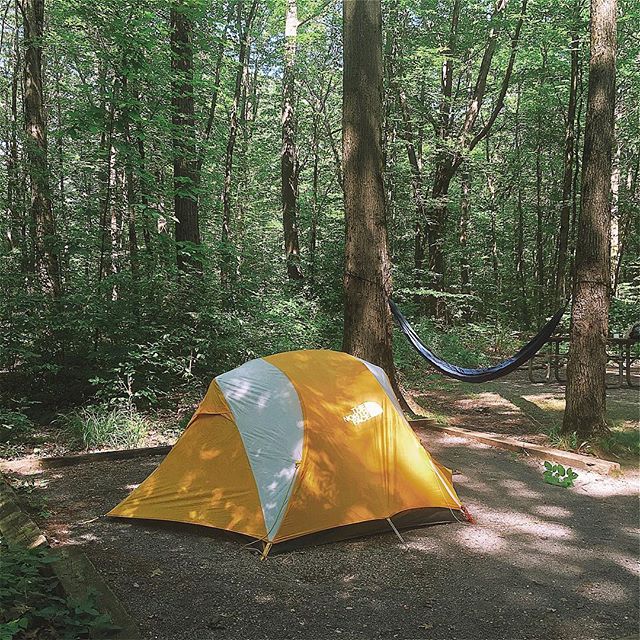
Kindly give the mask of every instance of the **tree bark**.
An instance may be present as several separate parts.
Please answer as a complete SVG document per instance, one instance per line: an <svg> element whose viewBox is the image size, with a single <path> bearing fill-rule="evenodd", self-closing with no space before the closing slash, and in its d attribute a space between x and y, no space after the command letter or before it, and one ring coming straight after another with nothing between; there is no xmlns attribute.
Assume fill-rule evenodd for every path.
<svg viewBox="0 0 640 640"><path fill-rule="evenodd" d="M200 238L198 212L198 174L197 169L198 159L196 154L193 74L192 18L189 14L192 10L187 3L180 0L171 5L171 19L172 97L174 199L176 254L177 264L180 270L190 270L201 271L202 267L200 260L193 252L193 248L185 244L200 245Z"/></svg>
<svg viewBox="0 0 640 640"><path fill-rule="evenodd" d="M239 112L242 93L247 71L249 47L249 36L258 5L258 0L253 0L247 17L243 27L243 0L237 0L236 7L236 23L239 40L238 61L235 79L235 86L229 121L229 132L225 155L225 167L222 196L223 212L221 239L222 243L220 265L221 281L222 287L227 287L235 271L233 267L233 251L231 245L232 211L231 192L233 176L233 160L239 125Z"/></svg>
<svg viewBox="0 0 640 640"><path fill-rule="evenodd" d="M563 432L576 432L582 437L587 437L595 432L606 429L606 392L605 381L607 357L606 353L610 284L610 210L611 164L614 141L614 118L616 63L616 0L591 0L591 49L582 172L582 205L576 250L576 275L573 296L573 306L570 349L567 369L566 406L563 423Z"/></svg>
<svg viewBox="0 0 640 640"><path fill-rule="evenodd" d="M582 145L582 130L581 126L582 116L582 111L584 103L584 93L583 72L582 65L578 66L578 92L575 135L573 179L572 187L571 208L571 220L569 232L568 267L568 280L571 284L570 287L572 291L575 280L575 251L577 231L579 188L579 180L581 176L581 156L579 152Z"/></svg>
<svg viewBox="0 0 640 640"><path fill-rule="evenodd" d="M380 0L343 0L344 45L343 116L343 149L346 231L345 254L345 306L343 350L381 366L393 382L395 375L392 353L392 321L387 299L391 292L391 272L388 254L382 155L382 41Z"/></svg>
<svg viewBox="0 0 640 640"><path fill-rule="evenodd" d="M312 199L311 216L309 238L309 282L311 290L315 289L316 269L317 233L318 224L319 202L318 203L320 173L319 168L320 159L319 156L319 144L320 114L314 110L312 117L312 150L313 164L312 187Z"/></svg>
<svg viewBox="0 0 640 640"><path fill-rule="evenodd" d="M285 31L285 42L283 80L283 95L281 119L282 126L281 173L281 193L285 256L288 279L299 280L303 278L300 262L299 242L297 224L298 171L299 172L295 135L295 65L297 30L298 26L297 9L297 0L287 0Z"/></svg>
<svg viewBox="0 0 640 640"><path fill-rule="evenodd" d="M522 327L529 327L529 316L526 283L526 272L524 254L524 226L523 193L522 181L516 180L518 189L516 211L517 215L515 223L514 261L515 265L517 287L520 293L518 306L519 318ZM515 114L515 147L516 165L515 167L516 175L521 175L522 167L522 161L520 133L521 129L520 124L520 106L522 89L522 85L518 84Z"/></svg>
<svg viewBox="0 0 640 640"><path fill-rule="evenodd" d="M134 143L132 135L130 106L132 102L132 96L129 90L127 74L122 74L120 81L122 86L123 104L121 111L122 125L125 143L124 174L124 188L126 195L126 207L127 235L128 239L130 268L133 280L137 280L139 263L138 254L138 246L136 222L137 194L134 164L134 158L138 153L137 144Z"/></svg>
<svg viewBox="0 0 640 640"><path fill-rule="evenodd" d="M544 244L544 236L542 194L543 181L542 160L542 114L539 109L537 117L536 168L536 223L535 246L535 275L536 279L535 294L537 323L540 324L544 316L545 302L545 293L544 289L545 279ZM540 87L540 95L543 94Z"/></svg>
<svg viewBox="0 0 640 640"><path fill-rule="evenodd" d="M465 167L461 175L461 190L459 238L460 264L460 278L461 292L465 294L470 294L470 267L468 249L468 235L470 216L470 177L468 169Z"/></svg>
<svg viewBox="0 0 640 640"><path fill-rule="evenodd" d="M579 54L579 42L577 22L579 18L580 3L575 1L571 33L571 71L565 135L565 143L563 165L562 198L558 239L558 253L555 288L556 294L556 304L566 297L567 289L567 269L569 236L572 200L574 154L578 80Z"/></svg>
<svg viewBox="0 0 640 640"><path fill-rule="evenodd" d="M27 265L26 239L21 231L24 227L24 213L21 209L20 202L19 158L18 149L18 88L21 63L21 51L18 34L17 24L16 26L13 45L15 55L11 78L9 103L10 109L7 145L8 149L7 158L7 208L9 212L9 225L7 233L7 240L9 251L20 247L21 253L21 272L25 273ZM16 23L18 18L16 14Z"/></svg>
<svg viewBox="0 0 640 640"><path fill-rule="evenodd" d="M611 249L610 254L611 276L611 296L615 298L617 287L616 276L620 255L620 205L619 199L620 181L620 148L618 145L614 158L611 179Z"/></svg>
<svg viewBox="0 0 640 640"><path fill-rule="evenodd" d="M56 231L56 223L51 200L49 171L47 155L47 131L43 95L42 56L42 47L44 24L44 0L25 0L21 5L24 23L24 104L26 145L31 185L31 214L35 227L35 258L42 291L54 298L58 298L62 292L59 262L59 242Z"/></svg>
<svg viewBox="0 0 640 640"><path fill-rule="evenodd" d="M496 293L501 293L501 286L499 262L497 243L497 222L498 200L497 187L495 183L495 178L488 174L487 177L487 184L490 196L490 234L489 238L490 244L490 250L493 279L493 283Z"/></svg>
<svg viewBox="0 0 640 640"><path fill-rule="evenodd" d="M619 283L621 280L624 257L630 240L640 238L640 218L637 214L637 211L632 204L627 206L625 210L620 212L619 239L619 245L615 263L612 266L612 296L616 296ZM640 201L638 185L638 179L640 172L640 153L636 153L634 162L629 167L626 182L626 191L632 203ZM636 249L633 254L637 255L639 253Z"/></svg>
<svg viewBox="0 0 640 640"><path fill-rule="evenodd" d="M98 267L98 284L100 285L105 275L106 269L107 231L107 221L112 202L113 180L113 137L115 122L115 107L119 94L119 83L114 80L112 90L108 114L108 129L101 132L100 147L100 157L104 156L105 161L98 178L101 186L99 229L100 235L100 253ZM106 104L106 96L103 100L103 108Z"/></svg>
<svg viewBox="0 0 640 640"><path fill-rule="evenodd" d="M227 6L228 10L221 37L218 46L216 54L216 61L214 73L213 87L204 134L198 155L197 168L198 186L200 185L201 173L207 143L209 142L210 138L218 102L221 78L221 73L227 36L229 25L232 19L233 9L233 3L229 1Z"/></svg>

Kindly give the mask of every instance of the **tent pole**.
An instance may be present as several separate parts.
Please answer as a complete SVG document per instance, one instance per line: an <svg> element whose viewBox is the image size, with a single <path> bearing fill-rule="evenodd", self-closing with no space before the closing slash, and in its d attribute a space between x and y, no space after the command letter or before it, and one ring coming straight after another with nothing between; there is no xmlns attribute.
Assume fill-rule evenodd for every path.
<svg viewBox="0 0 640 640"><path fill-rule="evenodd" d="M398 538L402 544L406 544L405 541L393 523L391 519L392 518L387 517L386 519L389 524Z"/></svg>

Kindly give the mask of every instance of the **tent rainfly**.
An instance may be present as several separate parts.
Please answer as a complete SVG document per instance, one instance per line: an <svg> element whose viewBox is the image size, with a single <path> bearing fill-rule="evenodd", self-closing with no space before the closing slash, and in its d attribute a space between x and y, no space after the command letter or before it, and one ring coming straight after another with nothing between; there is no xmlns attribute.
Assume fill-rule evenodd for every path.
<svg viewBox="0 0 640 640"><path fill-rule="evenodd" d="M344 353L325 350L305 350L278 354L253 360L214 379L182 436L155 471L107 515L115 517L175 521L223 529L248 536L263 544L264 556L273 547L281 549L300 544L360 536L364 534L457 520L456 513L463 509L452 484L451 472L430 457L405 419L387 377L381 368Z"/></svg>

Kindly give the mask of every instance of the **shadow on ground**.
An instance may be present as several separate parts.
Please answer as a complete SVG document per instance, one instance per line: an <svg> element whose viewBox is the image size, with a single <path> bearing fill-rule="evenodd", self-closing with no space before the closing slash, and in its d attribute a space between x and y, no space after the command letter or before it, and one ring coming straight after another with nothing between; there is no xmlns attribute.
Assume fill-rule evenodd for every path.
<svg viewBox="0 0 640 640"><path fill-rule="evenodd" d="M238 541L214 532L187 526L162 526L96 518L110 509L157 466L161 458L98 463L42 472L38 479L51 516L47 523L48 533L64 544L80 544L139 623L144 637L198 640L210 638L388 638L446 640L588 640L613 640L638 634L638 549L639 521L638 488L635 481L582 473L571 490L543 484L540 465L501 451L442 434L420 433L428 447L440 461L453 468L460 497L478 521L476 525L452 524L405 532L405 546L391 534L309 548L270 557L263 563Z"/></svg>

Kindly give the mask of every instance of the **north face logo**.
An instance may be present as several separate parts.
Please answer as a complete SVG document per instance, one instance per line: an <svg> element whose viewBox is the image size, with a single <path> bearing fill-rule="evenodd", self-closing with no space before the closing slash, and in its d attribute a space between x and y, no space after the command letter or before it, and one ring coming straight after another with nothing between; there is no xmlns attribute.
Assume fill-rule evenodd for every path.
<svg viewBox="0 0 640 640"><path fill-rule="evenodd" d="M355 406L349 414L344 416L343 418L346 422L350 422L355 425L359 425L372 418L382 414L383 410L380 404L372 401L368 401Z"/></svg>

